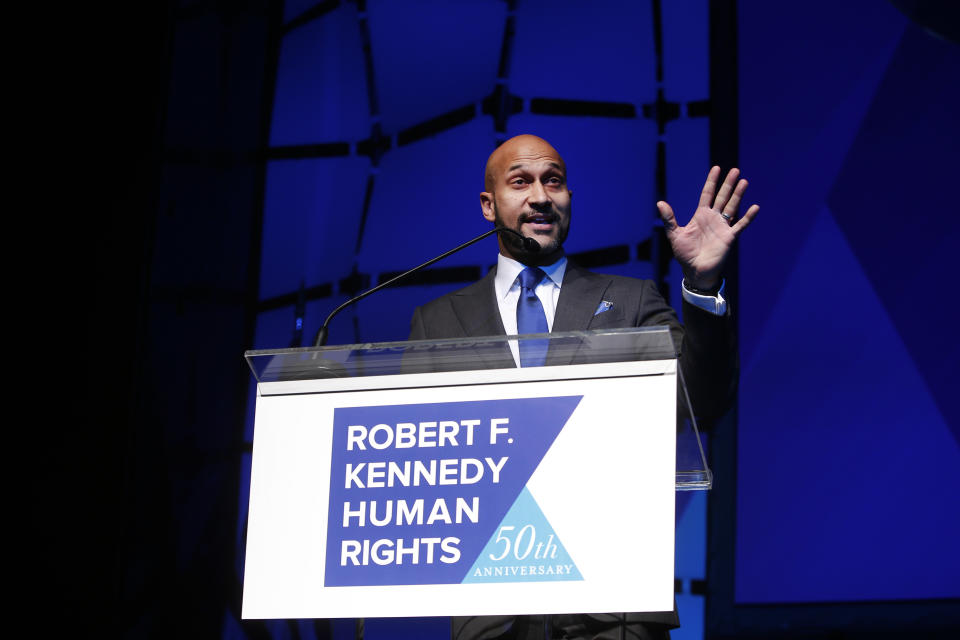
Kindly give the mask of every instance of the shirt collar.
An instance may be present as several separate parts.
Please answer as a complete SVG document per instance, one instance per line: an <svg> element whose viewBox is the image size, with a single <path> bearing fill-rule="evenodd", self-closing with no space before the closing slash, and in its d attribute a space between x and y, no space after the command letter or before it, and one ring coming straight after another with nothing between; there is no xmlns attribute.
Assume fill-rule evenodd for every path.
<svg viewBox="0 0 960 640"><path fill-rule="evenodd" d="M498 299L504 299L514 285L518 275L527 266L502 254L498 254L497 271L495 279L495 289ZM557 288L561 287L568 259L564 256L552 264L540 267Z"/></svg>

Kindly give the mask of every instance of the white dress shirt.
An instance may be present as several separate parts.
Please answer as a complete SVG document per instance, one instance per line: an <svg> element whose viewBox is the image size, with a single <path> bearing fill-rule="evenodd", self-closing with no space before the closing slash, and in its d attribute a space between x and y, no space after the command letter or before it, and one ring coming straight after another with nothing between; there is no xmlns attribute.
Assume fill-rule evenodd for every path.
<svg viewBox="0 0 960 640"><path fill-rule="evenodd" d="M503 325L507 335L517 335L516 309L521 289L518 279L519 274L526 266L499 253L495 281L495 292ZM543 306L549 331L552 331L556 308L568 260L563 257L551 265L539 267L547 274L537 286L535 292ZM683 298L688 302L712 314L721 315L726 314L726 302L722 295L724 288L723 284L716 297L695 294L682 287ZM519 347L516 339L507 341L515 362L519 368Z"/></svg>

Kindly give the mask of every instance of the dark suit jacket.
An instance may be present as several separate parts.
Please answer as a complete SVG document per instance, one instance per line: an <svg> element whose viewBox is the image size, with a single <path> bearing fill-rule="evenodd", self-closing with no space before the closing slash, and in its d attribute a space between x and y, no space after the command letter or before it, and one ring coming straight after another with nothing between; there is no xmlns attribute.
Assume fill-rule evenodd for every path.
<svg viewBox="0 0 960 640"><path fill-rule="evenodd" d="M726 409L736 389L737 363L731 315L717 316L684 302L683 310L686 326L681 325L674 311L662 297L652 281L590 272L568 261L552 328L553 332L668 325L678 350L680 363L697 417L715 417ZM496 268L478 282L432 301L416 309L411 322L410 340L492 336L505 334L496 298L494 284ZM505 343L501 354L491 359L488 355L483 366L491 368L516 366ZM612 302L610 310L594 315L601 301ZM553 364L549 355L547 364Z"/></svg>
<svg viewBox="0 0 960 640"><path fill-rule="evenodd" d="M670 327L693 406L698 416L713 417L724 411L736 389L737 361L730 314L717 316L684 302L683 310L686 327L680 324L674 311L665 301L652 281L593 273L568 261L557 305L552 331L556 332L664 325ZM496 297L494 284L496 268L478 282L430 302L416 309L411 322L410 340L505 335ZM453 618L453 637L463 640L483 640L500 637L515 624L512 616ZM677 627L679 621L675 610L671 612L583 615L586 626L593 627L623 621L628 625L652 623ZM505 343L502 353L484 364L491 368L516 366ZM595 314L602 301L612 302L610 310ZM565 620L563 626L577 623L576 616L554 616Z"/></svg>

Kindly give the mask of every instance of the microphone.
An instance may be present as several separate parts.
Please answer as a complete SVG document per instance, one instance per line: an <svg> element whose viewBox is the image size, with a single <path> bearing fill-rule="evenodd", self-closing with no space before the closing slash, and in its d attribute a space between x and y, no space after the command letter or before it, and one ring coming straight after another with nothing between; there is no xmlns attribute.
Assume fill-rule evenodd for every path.
<svg viewBox="0 0 960 640"><path fill-rule="evenodd" d="M325 346L328 335L328 326L331 321L340 311L370 295L384 288L465 248L495 233L501 233L505 232L516 236L521 242L525 251L529 253L538 253L541 247L537 241L512 229L500 226L482 234L430 260L356 296L340 305L330 313L316 334L314 347Z"/></svg>

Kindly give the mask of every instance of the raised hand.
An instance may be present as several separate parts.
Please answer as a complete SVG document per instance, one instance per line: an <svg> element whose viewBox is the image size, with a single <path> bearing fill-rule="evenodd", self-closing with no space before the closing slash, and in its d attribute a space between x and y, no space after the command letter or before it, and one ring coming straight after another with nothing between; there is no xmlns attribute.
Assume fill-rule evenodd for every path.
<svg viewBox="0 0 960 640"><path fill-rule="evenodd" d="M735 240L757 215L760 206L754 204L736 221L737 208L749 183L744 179L737 180L740 171L735 167L729 171L718 192L717 185L721 170L718 165L710 169L696 210L686 226L680 227L669 204L663 200L657 203L658 211L664 223L666 233L674 254L681 267L687 285L696 289L709 290L716 288L720 284L722 268Z"/></svg>

